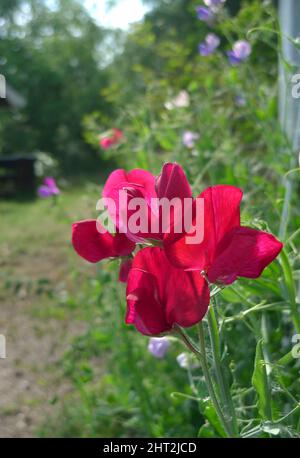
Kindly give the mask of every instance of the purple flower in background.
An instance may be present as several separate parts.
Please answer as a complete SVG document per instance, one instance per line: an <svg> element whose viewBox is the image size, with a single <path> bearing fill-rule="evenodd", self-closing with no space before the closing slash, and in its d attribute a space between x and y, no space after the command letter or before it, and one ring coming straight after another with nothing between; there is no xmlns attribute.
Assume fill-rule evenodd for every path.
<svg viewBox="0 0 300 458"><path fill-rule="evenodd" d="M229 60L232 65L238 65L243 62L248 58L251 53L252 49L250 44L248 41L244 40L240 40L235 43L232 50L228 52L227 53Z"/></svg>
<svg viewBox="0 0 300 458"><path fill-rule="evenodd" d="M59 188L58 188L54 178L52 177L46 177L43 182L43 185L38 188L38 195L42 198L46 198L60 194Z"/></svg>
<svg viewBox="0 0 300 458"><path fill-rule="evenodd" d="M235 105L238 107L243 107L247 105L247 101L246 101L245 97L241 96L243 95L239 95L235 97Z"/></svg>
<svg viewBox="0 0 300 458"><path fill-rule="evenodd" d="M206 22L210 25L212 24L215 18L215 12L216 14L219 10L221 6L225 1L226 0L204 0L204 4L207 6L199 6L196 8L198 19L202 21Z"/></svg>
<svg viewBox="0 0 300 458"><path fill-rule="evenodd" d="M162 337L160 338L151 338L149 339L148 350L154 357L161 359L163 358L168 350L170 345L170 340L166 337Z"/></svg>
<svg viewBox="0 0 300 458"><path fill-rule="evenodd" d="M51 197L52 195L52 194L48 187L46 186L40 186L38 189L38 193L39 197L44 198Z"/></svg>
<svg viewBox="0 0 300 458"><path fill-rule="evenodd" d="M212 33L211 33L206 36L205 41L199 44L199 51L200 55L204 56L208 56L212 54L220 44L220 40L218 36Z"/></svg>
<svg viewBox="0 0 300 458"><path fill-rule="evenodd" d="M210 23L212 22L214 18L214 14L212 10L209 8L202 6L200 6L196 8L198 19L205 22Z"/></svg>
<svg viewBox="0 0 300 458"><path fill-rule="evenodd" d="M199 138L199 134L191 131L185 131L182 136L182 139L183 145L190 149L194 148L195 144L195 143Z"/></svg>

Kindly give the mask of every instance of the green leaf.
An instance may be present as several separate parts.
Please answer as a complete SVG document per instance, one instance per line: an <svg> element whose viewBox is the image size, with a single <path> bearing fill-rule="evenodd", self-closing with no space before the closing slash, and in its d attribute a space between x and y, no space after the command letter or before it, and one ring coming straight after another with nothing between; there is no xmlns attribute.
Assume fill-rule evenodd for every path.
<svg viewBox="0 0 300 458"><path fill-rule="evenodd" d="M262 344L262 340L259 340L257 344L256 351L254 367L252 378L252 384L256 391L258 396L258 406L259 414L262 419L272 421L271 397L267 374L266 370L266 366L263 354Z"/></svg>
<svg viewBox="0 0 300 458"><path fill-rule="evenodd" d="M277 361L276 365L280 366L284 366L290 363L295 361L295 358L293 356L292 351L290 351L282 357Z"/></svg>
<svg viewBox="0 0 300 458"><path fill-rule="evenodd" d="M203 416L207 419L211 427L220 437L227 437L222 425L219 419L215 409L213 405L210 401L200 401L201 411L203 412ZM198 437L211 437L209 436L204 434L209 434L208 429L204 424L200 429L198 435L202 434L204 435Z"/></svg>
<svg viewBox="0 0 300 458"><path fill-rule="evenodd" d="M169 130L167 131L157 131L156 134L156 139L159 143L162 148L167 151L169 150L173 150L175 148L178 141L178 135L175 131Z"/></svg>

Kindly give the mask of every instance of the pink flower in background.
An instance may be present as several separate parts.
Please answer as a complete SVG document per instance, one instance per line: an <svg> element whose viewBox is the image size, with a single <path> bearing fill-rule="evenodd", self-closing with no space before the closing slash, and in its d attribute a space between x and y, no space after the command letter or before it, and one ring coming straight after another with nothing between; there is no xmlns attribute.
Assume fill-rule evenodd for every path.
<svg viewBox="0 0 300 458"><path fill-rule="evenodd" d="M46 198L59 195L60 191L58 187L54 178L52 177L45 177L44 182L43 180L43 185L38 188L38 195L42 198Z"/></svg>
<svg viewBox="0 0 300 458"><path fill-rule="evenodd" d="M185 131L183 134L182 139L183 145L190 149L194 148L195 144L195 143L199 138L200 137L199 134L191 131Z"/></svg>
<svg viewBox="0 0 300 458"><path fill-rule="evenodd" d="M120 129L114 128L110 131L109 135L107 135L102 138L101 138L99 143L102 148L104 149L108 149L112 146L118 143L123 137L123 133Z"/></svg>
<svg viewBox="0 0 300 458"><path fill-rule="evenodd" d="M215 50L219 47L220 43L220 38L216 35L212 33L211 33L206 36L205 41L199 44L199 54L203 56L208 56L214 53Z"/></svg>
<svg viewBox="0 0 300 458"><path fill-rule="evenodd" d="M109 149L113 144L112 139L107 137L106 137L100 140L100 146L104 149Z"/></svg>
<svg viewBox="0 0 300 458"><path fill-rule="evenodd" d="M240 64L246 60L248 58L252 51L251 45L248 41L244 40L240 40L235 43L232 50L228 52L227 53L229 60L230 63L235 66Z"/></svg>

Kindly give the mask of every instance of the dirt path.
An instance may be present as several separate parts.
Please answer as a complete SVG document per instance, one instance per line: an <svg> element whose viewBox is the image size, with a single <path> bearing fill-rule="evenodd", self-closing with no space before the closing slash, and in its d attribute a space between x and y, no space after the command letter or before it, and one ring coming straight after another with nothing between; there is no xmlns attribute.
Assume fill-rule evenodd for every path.
<svg viewBox="0 0 300 458"><path fill-rule="evenodd" d="M44 206L39 210L38 204L33 204L25 210L32 213L32 223L25 231L16 212L16 223L10 227L10 220L14 219L15 209L10 213L10 207L6 205L6 218L0 234L0 333L6 337L7 359L0 359L0 437L35 437L41 424L46 421L48 416L54 414L58 404L55 400L60 401L70 393L71 387L62 374L62 370L58 362L75 335L81 335L86 326L80 320L72 319L72 315L59 302L59 298L67 292L70 272L70 267L68 259L70 229L66 221L57 224L52 220L60 214L48 215L48 209ZM48 231L47 237L42 232L37 223L42 215Z"/></svg>
<svg viewBox="0 0 300 458"><path fill-rule="evenodd" d="M60 367L57 363L74 335L83 332L83 324L60 318L43 317L43 311L47 314L47 310L39 310L39 306L48 308L50 303L43 292L37 296L36 291L30 291L29 285L25 283L19 286L17 291L13 291L14 287L8 290L5 297L1 297L0 324L1 334L6 336L7 358L0 360L0 437L30 437L34 436L39 425L46 419L49 414L53 414L55 408L52 404L55 399L67 395L70 388L62 376ZM48 278L47 289L55 286L57 278L53 278L53 274L56 270L58 259L53 259L54 263L47 263L48 271L41 272L41 268L44 264L35 259L33 264L29 264L30 268L30 285L38 283L41 278ZM22 259L18 258L18 263L22 265ZM27 273L24 268L26 262L23 266L23 274Z"/></svg>

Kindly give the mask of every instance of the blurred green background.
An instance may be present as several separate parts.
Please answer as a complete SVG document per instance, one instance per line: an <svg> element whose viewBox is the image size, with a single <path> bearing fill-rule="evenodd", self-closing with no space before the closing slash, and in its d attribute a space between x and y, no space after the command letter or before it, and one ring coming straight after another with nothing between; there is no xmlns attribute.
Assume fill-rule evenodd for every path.
<svg viewBox="0 0 300 458"><path fill-rule="evenodd" d="M175 341L164 360L156 360L147 350L148 340L124 324L125 287L117 283L116 261L94 266L87 264L74 253L70 243L71 223L76 220L97 217L96 204L107 176L115 167L146 168L156 175L165 161L177 161L184 167L196 195L207 185L225 183L240 187L244 190L243 222L278 234L281 222L281 238L286 242L294 298L286 286L282 266L276 261L258 281L241 280L236 288L228 288L220 299L225 316L232 317L226 328L232 380L242 422L257 424L256 394L251 386L256 342L263 332L270 361L276 361L292 350L291 338L295 332L289 312L290 302L298 308L299 298L295 289L300 276L299 249L299 172L289 173L295 189L287 203L289 212L282 214L285 192L285 177L291 168L291 157L296 154L278 122L278 59L281 53L276 4L270 1L228 0L213 28L197 19L196 10L202 0L148 0L144 2L145 14L140 21L122 29L109 26L82 0L2 0L0 6L0 70L7 82L26 101L23 107L0 108L0 155L33 154L37 159L38 181L48 174L55 177L62 193L55 206L50 200L25 200L20 197L0 200L0 333L6 336L8 358L0 361L0 437L172 437L219 436L218 426L211 420L207 427L205 407L194 395L187 372L177 364L176 357L184 349ZM275 419L292 409L299 393L299 360L288 360L285 367L277 366L272 383ZM226 53L237 39L248 39L253 51L247 62L235 68L229 64ZM220 48L211 57L200 57L197 46L211 30L221 38ZM124 131L124 140L106 151L99 146L99 136L113 127ZM279 432L282 437L297 435L299 431L299 416L297 412ZM189 106L169 110L165 105L183 90L189 94ZM262 302L267 305L266 312L251 313L242 320L238 318L243 310ZM187 148L181 139L186 130L199 134L194 148ZM115 16L120 1L106 3ZM203 400L207 394L203 387Z"/></svg>

